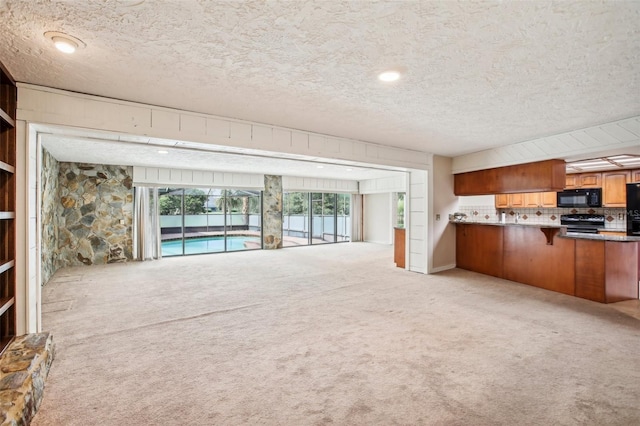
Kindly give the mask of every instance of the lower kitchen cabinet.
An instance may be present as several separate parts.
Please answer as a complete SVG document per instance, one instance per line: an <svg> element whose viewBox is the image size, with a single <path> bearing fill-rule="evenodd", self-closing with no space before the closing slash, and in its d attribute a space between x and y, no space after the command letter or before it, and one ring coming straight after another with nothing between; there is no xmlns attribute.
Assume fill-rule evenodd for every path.
<svg viewBox="0 0 640 426"><path fill-rule="evenodd" d="M603 303L609 303L638 298L638 281L640 277L640 242L630 241L593 240L586 238L570 238L557 236L557 228L547 228L543 226L521 225L511 225L507 226L465 223L456 225L456 260L458 268L465 269Z"/></svg>
<svg viewBox="0 0 640 426"><path fill-rule="evenodd" d="M576 296L603 303L609 303L638 298L638 267L632 269L631 265L638 265L639 256L638 249L638 243L623 243L608 241L576 240Z"/></svg>
<svg viewBox="0 0 640 426"><path fill-rule="evenodd" d="M502 277L503 273L502 262L503 258L502 254L503 250L502 244L503 240L503 227L495 226L488 226L469 224L457 224L456 233L456 256L457 264L459 268L465 269L497 277Z"/></svg>

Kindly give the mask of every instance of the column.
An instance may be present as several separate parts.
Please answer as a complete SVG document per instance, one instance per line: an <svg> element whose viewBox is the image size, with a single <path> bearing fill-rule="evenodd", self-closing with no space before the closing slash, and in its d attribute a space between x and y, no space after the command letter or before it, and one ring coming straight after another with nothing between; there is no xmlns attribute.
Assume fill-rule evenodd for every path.
<svg viewBox="0 0 640 426"><path fill-rule="evenodd" d="M263 221L262 225L263 233L263 249L277 249L282 248L282 226L283 222L282 213L282 198L283 194L282 185L282 176L264 175L264 181L263 204Z"/></svg>

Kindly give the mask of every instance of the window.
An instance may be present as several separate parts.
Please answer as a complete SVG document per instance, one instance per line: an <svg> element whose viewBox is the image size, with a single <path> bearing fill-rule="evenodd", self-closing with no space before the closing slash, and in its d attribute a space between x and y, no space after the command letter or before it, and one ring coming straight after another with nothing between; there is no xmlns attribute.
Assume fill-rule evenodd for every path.
<svg viewBox="0 0 640 426"><path fill-rule="evenodd" d="M314 244L321 244L350 241L351 222L350 217L350 208L351 196L347 194L298 192L285 192L283 196L283 247L287 247Z"/></svg>
<svg viewBox="0 0 640 426"><path fill-rule="evenodd" d="M261 191L207 188L166 188L159 190L160 219L162 256L172 256L256 249L262 249L261 220Z"/></svg>

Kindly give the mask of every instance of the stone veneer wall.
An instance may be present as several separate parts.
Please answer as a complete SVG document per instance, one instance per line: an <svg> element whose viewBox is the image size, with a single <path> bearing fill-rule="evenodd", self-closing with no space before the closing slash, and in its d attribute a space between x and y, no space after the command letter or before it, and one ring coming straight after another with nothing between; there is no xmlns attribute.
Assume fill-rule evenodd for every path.
<svg viewBox="0 0 640 426"><path fill-rule="evenodd" d="M45 382L54 358L55 347L50 333L40 333L14 337L0 357L0 425L29 425L40 406L44 393Z"/></svg>
<svg viewBox="0 0 640 426"><path fill-rule="evenodd" d="M264 181L263 204L263 249L277 249L282 248L282 242L283 232L282 227L283 223L282 196L283 192L282 185L282 176L264 175Z"/></svg>
<svg viewBox="0 0 640 426"><path fill-rule="evenodd" d="M58 267L99 264L122 262L133 259L132 225L133 211L132 168L107 165L81 164L60 162L59 185L60 203L58 212L61 222L58 229Z"/></svg>
<svg viewBox="0 0 640 426"><path fill-rule="evenodd" d="M58 178L60 169L59 163L47 150L43 149L41 173L41 198L42 202L41 209L41 238L42 242L41 249L41 279L43 284L47 283L57 269L59 215L58 210L60 196L59 193L59 182Z"/></svg>

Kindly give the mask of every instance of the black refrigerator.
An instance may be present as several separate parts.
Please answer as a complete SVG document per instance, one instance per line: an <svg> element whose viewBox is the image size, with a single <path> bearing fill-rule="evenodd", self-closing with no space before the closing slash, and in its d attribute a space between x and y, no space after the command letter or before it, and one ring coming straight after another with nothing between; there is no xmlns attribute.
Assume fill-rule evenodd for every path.
<svg viewBox="0 0 640 426"><path fill-rule="evenodd" d="M627 236L640 236L640 183L629 183L627 186L627 190L626 194L627 198Z"/></svg>

